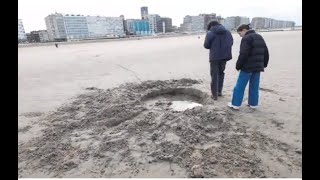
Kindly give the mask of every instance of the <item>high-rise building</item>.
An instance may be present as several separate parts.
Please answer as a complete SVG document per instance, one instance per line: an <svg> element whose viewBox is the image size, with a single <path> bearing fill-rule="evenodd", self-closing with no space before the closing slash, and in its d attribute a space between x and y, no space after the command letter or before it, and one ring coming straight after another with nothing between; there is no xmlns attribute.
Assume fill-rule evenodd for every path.
<svg viewBox="0 0 320 180"><path fill-rule="evenodd" d="M95 16L88 16L86 17L89 34L89 37L94 38L103 37L107 36L107 22L105 17Z"/></svg>
<svg viewBox="0 0 320 180"><path fill-rule="evenodd" d="M236 28L242 24L249 24L250 22L249 18L245 17L237 16L231 16L233 17L228 17L225 19L224 20L224 24L222 24L226 27L225 28L229 30L233 30L238 29Z"/></svg>
<svg viewBox="0 0 320 180"><path fill-rule="evenodd" d="M224 24L223 24L226 29L231 30L235 28L235 17L228 17L224 19Z"/></svg>
<svg viewBox="0 0 320 180"><path fill-rule="evenodd" d="M27 37L24 29L23 23L21 19L18 19L18 42L23 42L27 41Z"/></svg>
<svg viewBox="0 0 320 180"><path fill-rule="evenodd" d="M159 21L157 23L157 28L158 32L166 33L167 32L171 32L173 31L172 24L172 19L167 17L161 17Z"/></svg>
<svg viewBox="0 0 320 180"><path fill-rule="evenodd" d="M55 13L55 14L48 15L45 19L46 26L50 41L62 41L67 39L67 36L65 27L64 23L64 19L63 15L59 13Z"/></svg>
<svg viewBox="0 0 320 180"><path fill-rule="evenodd" d="M124 17L108 17L92 16L88 16L86 17L89 34L90 39L91 38L108 37L123 36L125 35L124 30Z"/></svg>
<svg viewBox="0 0 320 180"><path fill-rule="evenodd" d="M125 22L125 31L127 35L134 35L134 19L126 19Z"/></svg>
<svg viewBox="0 0 320 180"><path fill-rule="evenodd" d="M172 32L173 31L172 22L172 18L167 17L163 17L162 20L165 24L165 32Z"/></svg>
<svg viewBox="0 0 320 180"><path fill-rule="evenodd" d="M134 20L133 24L134 34L144 36L146 36L150 34L149 24L148 20Z"/></svg>
<svg viewBox="0 0 320 180"><path fill-rule="evenodd" d="M116 36L124 36L125 34L124 30L123 19L120 17L106 17L106 28L109 35Z"/></svg>
<svg viewBox="0 0 320 180"><path fill-rule="evenodd" d="M70 15L68 14L63 17L64 19L65 28L68 40L77 39L84 39L89 37L89 33L87 21L87 17L86 17L82 15Z"/></svg>
<svg viewBox="0 0 320 180"><path fill-rule="evenodd" d="M149 24L149 29L151 32L153 34L158 32L158 21L160 21L160 16L156 14L149 14L147 17Z"/></svg>
<svg viewBox="0 0 320 180"><path fill-rule="evenodd" d="M120 17L122 20L123 27L124 33L125 34L126 34L125 29L126 31L125 23L125 19L124 15L120 15Z"/></svg>
<svg viewBox="0 0 320 180"><path fill-rule="evenodd" d="M145 36L150 35L150 28L149 21L145 19L144 20L138 19L127 19L126 21L125 19L126 28L125 30L127 35L134 35Z"/></svg>
<svg viewBox="0 0 320 180"><path fill-rule="evenodd" d="M235 23L236 21L235 27L237 28L242 24L249 24L250 22L249 18L245 17L236 16L236 20Z"/></svg>
<svg viewBox="0 0 320 180"><path fill-rule="evenodd" d="M148 14L148 7L144 6L145 7L141 7L141 19L147 19L148 17L147 18Z"/></svg>
<svg viewBox="0 0 320 180"><path fill-rule="evenodd" d="M213 14L201 14L198 16L203 16L204 18L204 29L206 30L209 23L209 22L214 21L218 21L217 17L215 13L211 13Z"/></svg>
<svg viewBox="0 0 320 180"><path fill-rule="evenodd" d="M295 23L292 21L285 21L277 20L269 18L259 17L254 17L251 22L252 27L255 29L262 29L279 28L291 28L295 26Z"/></svg>
<svg viewBox="0 0 320 180"><path fill-rule="evenodd" d="M56 13L50 15L45 18L47 29L49 35L49 39L57 41L62 39L67 40L93 38L100 38L108 36L125 36L124 29L124 16L116 17L108 17L92 16L88 16L68 14L64 15Z"/></svg>
<svg viewBox="0 0 320 180"><path fill-rule="evenodd" d="M252 17L251 26L255 29L260 29L267 28L271 27L271 21L270 23L266 28L265 24L266 26L265 22L265 18L259 17L254 17L253 19Z"/></svg>
<svg viewBox="0 0 320 180"><path fill-rule="evenodd" d="M184 21L182 25L181 23L181 31L186 32L191 32L204 31L204 16L190 16L188 15L184 17Z"/></svg>

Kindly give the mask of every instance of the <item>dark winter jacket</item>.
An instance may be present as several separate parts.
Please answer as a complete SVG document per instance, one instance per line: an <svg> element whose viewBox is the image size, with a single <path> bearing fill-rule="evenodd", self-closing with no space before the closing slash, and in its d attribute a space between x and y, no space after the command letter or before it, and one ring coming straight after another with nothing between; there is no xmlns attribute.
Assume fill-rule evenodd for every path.
<svg viewBox="0 0 320 180"><path fill-rule="evenodd" d="M225 29L225 27L219 24L219 25L214 26L208 31L205 39L204 46L206 49L210 49L210 53L209 57L210 61L221 60L228 60L232 59L232 53L231 51L233 43L233 38L231 34L228 30Z"/></svg>
<svg viewBox="0 0 320 180"><path fill-rule="evenodd" d="M268 49L264 40L262 36L258 34L253 30L249 30L242 39L241 41L240 48L240 53L236 64L236 68L237 70L241 70L247 72L257 72L264 71L264 68L267 67L269 59L269 54Z"/></svg>

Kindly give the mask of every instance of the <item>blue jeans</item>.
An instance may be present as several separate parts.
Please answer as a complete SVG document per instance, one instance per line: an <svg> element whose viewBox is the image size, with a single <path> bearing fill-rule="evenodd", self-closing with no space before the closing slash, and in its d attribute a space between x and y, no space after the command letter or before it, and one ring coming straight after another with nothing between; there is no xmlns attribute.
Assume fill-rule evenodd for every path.
<svg viewBox="0 0 320 180"><path fill-rule="evenodd" d="M233 93L232 101L232 105L237 106L241 106L243 99L245 89L248 82L249 80L249 89L248 104L252 106L256 106L258 105L259 93L260 73L261 72L256 72L250 73L242 71L240 71L236 86L235 87Z"/></svg>

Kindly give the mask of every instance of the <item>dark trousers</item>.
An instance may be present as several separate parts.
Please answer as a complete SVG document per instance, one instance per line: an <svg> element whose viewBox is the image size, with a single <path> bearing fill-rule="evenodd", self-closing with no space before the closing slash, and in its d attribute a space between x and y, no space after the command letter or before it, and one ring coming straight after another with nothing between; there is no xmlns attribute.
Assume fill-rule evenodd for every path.
<svg viewBox="0 0 320 180"><path fill-rule="evenodd" d="M222 93L224 78L225 73L224 72L226 64L226 61L224 60L214 60L216 61L211 61L210 64L211 83L211 91L213 96L217 96Z"/></svg>

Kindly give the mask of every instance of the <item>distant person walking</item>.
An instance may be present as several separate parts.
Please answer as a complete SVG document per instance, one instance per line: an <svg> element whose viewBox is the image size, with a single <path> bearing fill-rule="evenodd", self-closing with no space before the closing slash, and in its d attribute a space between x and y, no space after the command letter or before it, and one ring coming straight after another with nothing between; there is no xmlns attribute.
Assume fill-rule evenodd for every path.
<svg viewBox="0 0 320 180"><path fill-rule="evenodd" d="M58 48L58 43L55 43L56 48Z"/></svg>
<svg viewBox="0 0 320 180"><path fill-rule="evenodd" d="M222 96L222 92L224 79L224 72L226 65L227 61L232 59L232 52L233 38L230 32L224 26L220 24L216 21L211 21L207 27L207 32L204 43L205 48L210 50L209 55L210 68L211 82L211 91L213 99L216 100L218 99L218 96Z"/></svg>
<svg viewBox="0 0 320 180"><path fill-rule="evenodd" d="M240 46L240 53L237 60L236 65L236 70L240 71L236 85L233 91L232 102L229 103L228 106L234 109L239 109L242 103L245 89L249 80L249 83L248 106L253 109L258 107L259 91L260 76L260 72L263 72L265 67L267 67L269 59L269 54L267 46L262 36L249 28L249 25L243 24L238 27L237 32L242 38Z"/></svg>

